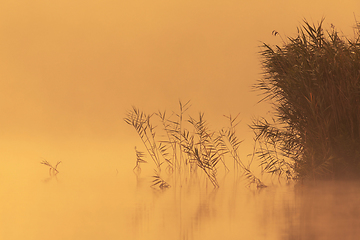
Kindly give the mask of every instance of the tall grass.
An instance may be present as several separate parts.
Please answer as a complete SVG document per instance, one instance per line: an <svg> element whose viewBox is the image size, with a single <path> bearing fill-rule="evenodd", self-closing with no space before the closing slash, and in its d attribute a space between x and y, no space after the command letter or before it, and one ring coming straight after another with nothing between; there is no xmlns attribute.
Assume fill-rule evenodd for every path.
<svg viewBox="0 0 360 240"><path fill-rule="evenodd" d="M360 35L357 28L353 41L341 36L333 25L329 30L323 29L323 20L316 25L305 22L298 30L297 36L288 38L281 46L270 46L264 43L261 52L263 61L264 77L255 85L255 89L261 91L264 95L263 100L267 100L273 103L274 117L272 121L262 118L255 120L252 125L257 143L257 154L261 160L261 164L265 172L284 176L288 178L335 179L346 177L357 177L360 173Z"/></svg>
<svg viewBox="0 0 360 240"><path fill-rule="evenodd" d="M252 172L249 165L245 165L240 159L239 154L239 146L241 142L236 135L237 117L228 117L230 126L219 131L212 131L209 126L202 112L195 118L190 116L184 121L184 115L190 106L189 102L185 103L179 102L180 112L169 114L165 111L152 114L147 114L134 107L129 111L124 119L126 123L134 127L142 142L148 154L153 161L155 174L153 177L153 187L165 188L170 187L170 183L166 182L163 176L169 177L174 184L183 183L189 179L196 179L200 180L204 177L215 188L219 187L218 176L218 171L221 167L225 173L230 171L225 159L229 157L233 160L234 171L240 171L248 180L248 184L263 188L265 185ZM140 164L145 163L143 159L144 155L136 150L137 158L135 169L140 169ZM152 122L157 121L163 127L159 130ZM161 132L159 137L156 132Z"/></svg>

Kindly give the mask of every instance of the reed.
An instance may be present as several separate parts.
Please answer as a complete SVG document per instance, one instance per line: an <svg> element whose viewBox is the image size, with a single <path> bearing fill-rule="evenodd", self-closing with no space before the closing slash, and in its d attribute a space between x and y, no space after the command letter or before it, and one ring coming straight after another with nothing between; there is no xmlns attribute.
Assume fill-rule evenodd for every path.
<svg viewBox="0 0 360 240"><path fill-rule="evenodd" d="M145 153L141 151L138 151L136 147L135 146L136 160L136 164L134 168L133 167L133 171L137 174L140 174L141 172L141 164L146 163L148 162L145 159L144 161Z"/></svg>
<svg viewBox="0 0 360 240"><path fill-rule="evenodd" d="M219 131L214 131L210 129L203 113L199 113L197 119L190 116L184 122L184 115L190 106L190 101L183 104L180 100L179 104L180 108L180 113L173 113L169 115L166 111L148 115L141 111L134 106L132 110L128 111L124 120L128 124L133 126L143 143L148 154L152 159L155 166L155 173L152 187L158 187L162 189L170 187L170 183L166 182L162 176L164 176L163 169L166 169L165 174L171 177L171 181L176 185L179 181L181 185L189 179L200 179L204 177L211 183L214 188L219 188L218 175L219 168L223 168L226 173L230 171L225 158L232 157L234 165L234 171L241 171L242 175L245 175L250 185L254 184L258 187L266 186L251 172L249 164L247 167L240 159L239 154L239 146L241 142L236 135L236 121L237 117L233 118L229 115L230 126ZM156 119L163 128L156 130L161 132L160 137L155 133L156 126L152 124ZM137 158L136 164L134 169L138 169L141 163L145 163L142 156Z"/></svg>
<svg viewBox="0 0 360 240"><path fill-rule="evenodd" d="M42 164L48 167L49 167L49 174L50 176L54 176L58 174L60 172L57 169L58 165L62 162L61 161L57 162L58 163L54 166L48 162L48 161L44 159L44 160L39 163Z"/></svg>
<svg viewBox="0 0 360 240"><path fill-rule="evenodd" d="M261 52L263 61L264 77L253 87L264 94L263 100L270 101L273 105L274 118L270 121L264 118L255 119L251 127L255 133L255 140L257 145L256 154L260 159L264 171L291 179L337 179L345 177L358 177L360 172L360 43L359 24L355 30L355 38L351 40L341 36L333 25L328 31L323 28L324 18L317 25L309 23L305 20L303 25L298 30L297 36L288 38L284 41L282 46L270 46L264 43Z"/></svg>

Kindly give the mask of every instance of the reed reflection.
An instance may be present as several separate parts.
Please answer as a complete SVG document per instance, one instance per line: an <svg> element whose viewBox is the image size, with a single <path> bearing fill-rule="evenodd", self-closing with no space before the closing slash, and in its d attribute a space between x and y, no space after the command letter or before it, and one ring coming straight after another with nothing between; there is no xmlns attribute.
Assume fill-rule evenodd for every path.
<svg viewBox="0 0 360 240"><path fill-rule="evenodd" d="M297 187L294 193L295 198L291 208L286 212L284 210L286 228L282 239L357 239L360 234L360 208L359 204L360 196L360 183L355 181L347 181L341 182L327 181L325 182L318 182L310 186L306 185Z"/></svg>
<svg viewBox="0 0 360 240"><path fill-rule="evenodd" d="M357 239L360 233L359 224L360 226L360 208L358 204L360 197L360 184L356 182L337 183L333 182L324 182L311 186L296 186L292 185L255 190L245 189L239 185L235 184L231 187L207 190L196 186L190 186L179 189L172 188L162 191L153 189L145 193L144 189L139 189L134 210L132 225L135 239L242 239L267 239L271 240L280 239Z"/></svg>
<svg viewBox="0 0 360 240"><path fill-rule="evenodd" d="M134 207L132 215L132 226L128 226L133 229L135 239L218 239L224 237L227 239L237 239L237 237L263 237L267 235L271 237L276 235L276 231L265 232L266 229L275 229L272 221L265 221L265 226L262 220L267 216L264 210L267 205L268 199L262 190L254 191L243 187L246 179L240 184L226 185L230 187L218 188L205 187L195 184L176 188L174 187L165 190L151 189L146 184L138 188ZM152 179L140 179L139 182L144 181L149 181ZM274 212L271 208L269 211ZM270 195L274 194L270 191Z"/></svg>

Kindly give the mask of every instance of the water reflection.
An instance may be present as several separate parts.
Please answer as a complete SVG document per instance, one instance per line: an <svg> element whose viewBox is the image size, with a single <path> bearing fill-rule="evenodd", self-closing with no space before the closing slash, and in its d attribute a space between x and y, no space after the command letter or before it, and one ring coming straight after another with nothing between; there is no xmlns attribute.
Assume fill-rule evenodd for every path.
<svg viewBox="0 0 360 240"><path fill-rule="evenodd" d="M358 239L360 231L360 209L359 205L360 195L360 184L356 182L325 182L309 185L270 186L260 190L250 190L241 183L231 184L231 180L219 189L207 188L196 184L172 187L163 191L153 189L149 187L151 179L143 178L137 179L122 179L115 173L111 175L90 177L65 175L66 171L62 171L45 183L42 178L8 178L3 177L0 190L0 239L77 239L134 239L138 240L147 239L204 239L208 240L231 239Z"/></svg>
<svg viewBox="0 0 360 240"><path fill-rule="evenodd" d="M300 186L296 188L294 193L295 197L294 208L285 215L285 219L292 219L295 224L287 224L287 233L283 239L359 239L360 233L360 183L358 182L319 182L312 185Z"/></svg>
<svg viewBox="0 0 360 240"><path fill-rule="evenodd" d="M228 189L205 190L194 187L177 190L172 189L161 193L138 195L133 224L136 239L357 239L360 232L360 209L358 205L360 198L360 184L355 182L324 182L309 186L293 186L271 187L257 191L251 191L239 185L234 185Z"/></svg>

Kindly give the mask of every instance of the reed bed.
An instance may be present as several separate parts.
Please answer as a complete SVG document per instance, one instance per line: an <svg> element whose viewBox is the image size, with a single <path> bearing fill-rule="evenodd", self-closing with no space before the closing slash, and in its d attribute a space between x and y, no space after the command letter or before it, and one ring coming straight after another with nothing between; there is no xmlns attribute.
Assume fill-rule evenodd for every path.
<svg viewBox="0 0 360 240"><path fill-rule="evenodd" d="M284 41L282 46L270 46L264 43L261 50L264 77L258 81L254 88L263 94L263 100L270 101L273 105L273 119L260 118L255 120L251 127L255 131L256 154L260 160L263 171L290 179L337 179L360 176L360 44L359 23L354 29L355 37L351 40L341 35L332 24L329 30L325 30L323 26L324 18L317 25L308 23L305 19L303 26L299 27L297 36L288 38Z"/></svg>
<svg viewBox="0 0 360 240"><path fill-rule="evenodd" d="M190 106L189 102L183 104L180 100L179 105L180 112L169 114L165 111L161 111L151 114L147 114L135 107L126 114L124 121L128 124L134 127L154 165L154 173L152 187L157 187L161 189L170 187L170 181L175 185L178 183L182 184L189 179L196 179L200 180L205 178L215 188L219 188L218 175L218 171L220 168L226 173L231 171L227 163L232 158L233 166L232 170L239 172L248 180L248 185L254 185L259 188L265 186L260 179L255 176L250 169L250 165L245 165L241 160L239 156L239 147L241 142L236 134L237 117L228 116L229 122L229 127L224 128L219 131L214 131L210 129L203 113L201 113L195 118L190 116L185 119L184 115ZM147 163L144 159L145 153L135 149L137 158L134 170L137 174L141 169L141 164ZM157 122L162 128L160 131L152 122ZM164 174L169 181L165 181Z"/></svg>

